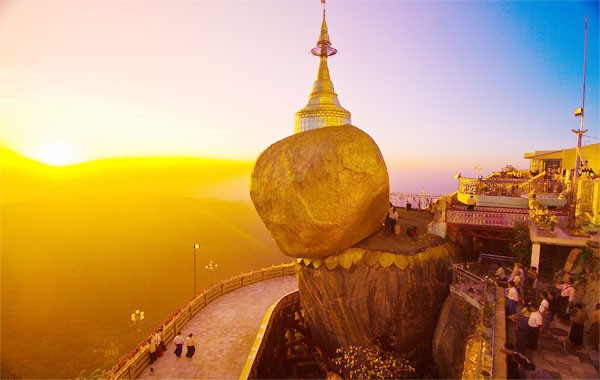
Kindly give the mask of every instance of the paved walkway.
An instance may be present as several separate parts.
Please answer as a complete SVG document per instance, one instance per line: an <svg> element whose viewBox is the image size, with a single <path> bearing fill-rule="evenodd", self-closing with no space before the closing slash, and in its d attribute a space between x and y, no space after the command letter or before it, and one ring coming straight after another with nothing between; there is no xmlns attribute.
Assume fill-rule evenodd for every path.
<svg viewBox="0 0 600 380"><path fill-rule="evenodd" d="M195 315L184 327L182 331L183 337L193 332L196 342L196 355L190 359L183 356L179 359L173 354L174 346L172 342L167 345L168 351L152 365L153 373L148 366L141 375L141 379L238 379L247 358L267 309L280 298L284 295L298 289L296 275L288 275L249 285L226 294L216 299Z"/></svg>
<svg viewBox="0 0 600 380"><path fill-rule="evenodd" d="M556 338L540 336L538 347L540 348L533 353L533 362L537 365L549 371L556 379L596 379L600 378L598 368L600 356L598 351L592 350L589 343L590 335L584 332L584 345L579 348L575 347L567 338L566 344L559 342ZM555 317L552 323L551 330L558 328L569 333L571 325L565 325Z"/></svg>
<svg viewBox="0 0 600 380"><path fill-rule="evenodd" d="M538 348L535 352L527 351L526 355L530 357L535 365L546 369L554 379L599 379L599 365L600 355L598 351L591 348L589 344L590 333L584 333L584 346L577 348L566 338L566 344L553 337L539 336ZM570 330L570 325L566 325L555 317L551 326L551 330L559 329L568 333ZM508 330L509 340L514 343L516 340L514 333L514 323L508 323Z"/></svg>

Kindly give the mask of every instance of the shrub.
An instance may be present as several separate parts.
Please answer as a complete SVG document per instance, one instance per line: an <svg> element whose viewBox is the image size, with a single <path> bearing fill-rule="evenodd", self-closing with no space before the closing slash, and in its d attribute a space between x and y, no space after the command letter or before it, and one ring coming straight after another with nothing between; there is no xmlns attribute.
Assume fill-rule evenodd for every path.
<svg viewBox="0 0 600 380"><path fill-rule="evenodd" d="M339 348L335 351L339 355L332 360L341 370L344 374L344 378L353 379L397 379L406 378L415 372L414 367L401 355L394 352L380 351L373 349L356 346L349 346L347 349Z"/></svg>

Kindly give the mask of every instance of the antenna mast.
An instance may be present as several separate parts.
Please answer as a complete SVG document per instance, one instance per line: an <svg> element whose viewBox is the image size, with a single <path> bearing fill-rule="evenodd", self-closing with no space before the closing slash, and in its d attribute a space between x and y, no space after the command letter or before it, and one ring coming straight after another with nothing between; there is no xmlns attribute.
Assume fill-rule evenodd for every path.
<svg viewBox="0 0 600 380"><path fill-rule="evenodd" d="M575 108L574 115L580 117L580 126L578 130L571 129L573 133L577 134L578 138L577 142L576 163L574 178L574 182L576 183L579 177L579 173L581 164L581 153L582 135L588 131L584 129L584 121L585 99L586 74L587 52L588 19L586 15L585 20L584 49L583 81L582 98L581 108Z"/></svg>

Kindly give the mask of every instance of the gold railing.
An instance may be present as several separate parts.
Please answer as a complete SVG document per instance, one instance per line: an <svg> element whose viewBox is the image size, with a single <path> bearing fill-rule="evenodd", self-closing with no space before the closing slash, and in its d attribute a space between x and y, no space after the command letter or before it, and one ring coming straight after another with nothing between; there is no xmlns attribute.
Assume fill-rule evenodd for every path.
<svg viewBox="0 0 600 380"><path fill-rule="evenodd" d="M231 278L209 288L204 290L198 295L173 313L158 329L162 329L164 342L169 343L174 337L176 332L182 329L185 324L199 311L211 302L222 295L247 285L282 276L295 274L295 263L282 264L269 268L265 268ZM103 374L102 379L134 379L138 377L150 363L148 347L150 336L144 340L129 354L123 358L110 370Z"/></svg>

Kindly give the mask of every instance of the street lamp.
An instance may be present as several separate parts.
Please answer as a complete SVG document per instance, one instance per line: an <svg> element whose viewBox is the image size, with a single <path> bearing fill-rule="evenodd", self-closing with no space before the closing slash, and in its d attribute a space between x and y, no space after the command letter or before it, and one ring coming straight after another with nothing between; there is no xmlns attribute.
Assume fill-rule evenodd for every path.
<svg viewBox="0 0 600 380"><path fill-rule="evenodd" d="M194 267L194 296L195 298L197 294L196 279L196 249L200 248L200 246L198 243L194 243L193 248Z"/></svg>
<svg viewBox="0 0 600 380"><path fill-rule="evenodd" d="M141 322L145 319L145 315L144 311L140 311L138 308L135 312L130 315L130 318L132 322L136 325ZM139 327L136 331L140 331Z"/></svg>
<svg viewBox="0 0 600 380"><path fill-rule="evenodd" d="M211 280L211 286L214 281L213 272L213 271L218 268L218 264L214 263L211 259L208 264L208 265L205 266L205 269L209 271Z"/></svg>
<svg viewBox="0 0 600 380"><path fill-rule="evenodd" d="M479 179L479 173L481 169L482 171L482 167L478 164L476 164L474 168L474 169L477 173L477 177L476 177L479 181L480 177Z"/></svg>

